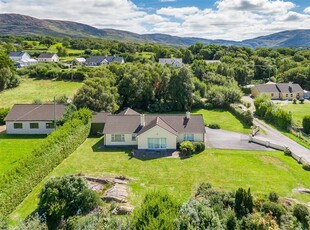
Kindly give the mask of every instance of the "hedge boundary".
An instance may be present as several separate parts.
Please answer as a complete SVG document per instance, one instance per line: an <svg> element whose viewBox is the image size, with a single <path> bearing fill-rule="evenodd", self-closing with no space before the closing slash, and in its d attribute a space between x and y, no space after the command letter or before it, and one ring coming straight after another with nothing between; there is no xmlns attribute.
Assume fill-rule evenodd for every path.
<svg viewBox="0 0 310 230"><path fill-rule="evenodd" d="M36 148L24 158L18 162L18 164L10 170L0 176L0 220L3 219L13 211L19 205L38 183L44 179L48 174L83 143L89 135L91 123L91 112L86 109L82 109L73 113L73 118L50 134L41 145Z"/></svg>

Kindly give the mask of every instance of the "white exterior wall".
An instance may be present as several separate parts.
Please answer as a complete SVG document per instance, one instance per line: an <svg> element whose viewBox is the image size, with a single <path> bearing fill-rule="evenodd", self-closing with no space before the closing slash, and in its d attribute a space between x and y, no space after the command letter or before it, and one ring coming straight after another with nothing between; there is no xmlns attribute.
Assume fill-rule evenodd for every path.
<svg viewBox="0 0 310 230"><path fill-rule="evenodd" d="M38 61L41 62L58 62L59 61L59 57L55 55L51 58L38 58Z"/></svg>
<svg viewBox="0 0 310 230"><path fill-rule="evenodd" d="M46 123L52 123L52 121L42 121L38 122L34 121L18 121L14 122L8 121L6 123L6 133L9 134L47 134L51 133L54 129L46 129ZM21 129L14 129L14 123L21 123L23 124L23 128ZM37 129L30 129L30 123L37 123L39 124L39 128Z"/></svg>
<svg viewBox="0 0 310 230"><path fill-rule="evenodd" d="M204 134L202 133L186 133L189 134L194 134L194 142L202 142L206 141L204 139ZM177 141L180 143L183 141L184 141L184 133L180 133L182 134L179 134Z"/></svg>
<svg viewBox="0 0 310 230"><path fill-rule="evenodd" d="M137 137L138 143L138 149L148 149L148 138L166 138L166 148L169 149L176 149L177 140L177 136L158 126L156 126L151 129L143 133Z"/></svg>
<svg viewBox="0 0 310 230"><path fill-rule="evenodd" d="M105 144L105 145L110 146L136 146L138 144L137 141L132 141L132 134L124 134L125 141L123 142L112 142L112 134L105 134L105 140L104 138Z"/></svg>

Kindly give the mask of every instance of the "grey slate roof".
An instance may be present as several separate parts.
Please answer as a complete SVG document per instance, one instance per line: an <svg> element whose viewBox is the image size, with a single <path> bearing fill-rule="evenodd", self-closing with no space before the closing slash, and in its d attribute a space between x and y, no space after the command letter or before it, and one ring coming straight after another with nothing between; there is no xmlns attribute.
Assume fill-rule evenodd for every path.
<svg viewBox="0 0 310 230"><path fill-rule="evenodd" d="M5 119L5 121L53 121L54 119L54 104L15 104L12 108L8 114ZM60 119L63 115L65 111L65 105L61 104L56 104L55 107L55 115L56 119Z"/></svg>
<svg viewBox="0 0 310 230"><path fill-rule="evenodd" d="M86 58L86 63L101 63L105 60L105 56L93 56Z"/></svg>
<svg viewBox="0 0 310 230"><path fill-rule="evenodd" d="M117 114L120 115L138 115L139 113L132 109L130 108L128 108L124 110Z"/></svg>
<svg viewBox="0 0 310 230"><path fill-rule="evenodd" d="M9 57L21 57L26 53L24 52L10 52L9 55Z"/></svg>
<svg viewBox="0 0 310 230"><path fill-rule="evenodd" d="M55 55L57 54L54 53L42 53L37 57L40 58L51 58Z"/></svg>
<svg viewBox="0 0 310 230"><path fill-rule="evenodd" d="M269 92L271 93L280 92L276 85L277 84L260 84L255 86L258 90L260 92Z"/></svg>
<svg viewBox="0 0 310 230"><path fill-rule="evenodd" d="M110 115L111 115L111 113L105 112L95 112L92 117L92 123L106 123L107 116Z"/></svg>
<svg viewBox="0 0 310 230"><path fill-rule="evenodd" d="M185 115L145 115L145 127L140 126L140 115L111 115L107 116L106 125L105 123L104 133L113 134L125 134L136 133L138 134L147 130L153 127L156 123L161 127L166 129L170 132L185 133L205 133L205 128L202 115L200 114L195 114L190 116L190 119L186 119Z"/></svg>
<svg viewBox="0 0 310 230"><path fill-rule="evenodd" d="M256 85L256 89L257 88L259 92L264 93L262 92L275 93L281 93L279 92L286 93L290 93L303 91L303 90L299 84L294 84L292 83L290 87L290 83L280 83L272 84L268 83L266 84L262 84Z"/></svg>
<svg viewBox="0 0 310 230"><path fill-rule="evenodd" d="M104 63L108 64L114 62L118 62L120 63L124 61L123 57L109 56L92 56L86 59L86 63L95 63L99 64Z"/></svg>

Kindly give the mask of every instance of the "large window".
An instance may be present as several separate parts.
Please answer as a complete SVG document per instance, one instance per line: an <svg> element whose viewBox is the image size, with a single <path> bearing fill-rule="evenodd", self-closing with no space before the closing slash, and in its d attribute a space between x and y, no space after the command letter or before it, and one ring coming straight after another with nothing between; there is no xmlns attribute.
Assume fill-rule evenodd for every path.
<svg viewBox="0 0 310 230"><path fill-rule="evenodd" d="M166 138L148 138L148 149L166 149Z"/></svg>
<svg viewBox="0 0 310 230"><path fill-rule="evenodd" d="M194 134L184 134L184 140L189 141L194 141Z"/></svg>
<svg viewBox="0 0 310 230"><path fill-rule="evenodd" d="M30 123L30 129L38 129L39 128L39 124L37 123Z"/></svg>
<svg viewBox="0 0 310 230"><path fill-rule="evenodd" d="M54 123L46 123L46 129L51 129L55 128L55 127Z"/></svg>
<svg viewBox="0 0 310 230"><path fill-rule="evenodd" d="M124 134L112 134L112 142L125 142L125 138Z"/></svg>
<svg viewBox="0 0 310 230"><path fill-rule="evenodd" d="M23 123L14 123L14 129L22 129L23 127Z"/></svg>

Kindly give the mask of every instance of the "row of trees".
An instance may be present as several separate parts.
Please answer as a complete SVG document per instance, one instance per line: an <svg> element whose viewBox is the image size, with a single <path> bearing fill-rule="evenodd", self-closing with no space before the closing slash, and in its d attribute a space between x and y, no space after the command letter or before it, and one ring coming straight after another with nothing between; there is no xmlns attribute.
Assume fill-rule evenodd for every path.
<svg viewBox="0 0 310 230"><path fill-rule="evenodd" d="M16 73L13 63L9 58L7 54L0 50L0 91L4 91L2 90L13 88L18 86L20 82L20 80Z"/></svg>

